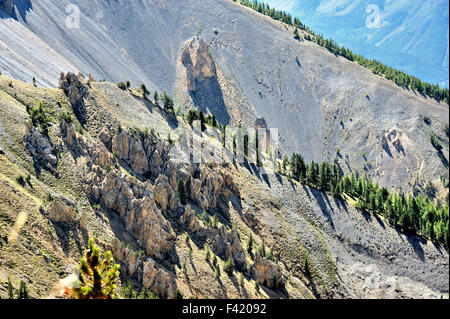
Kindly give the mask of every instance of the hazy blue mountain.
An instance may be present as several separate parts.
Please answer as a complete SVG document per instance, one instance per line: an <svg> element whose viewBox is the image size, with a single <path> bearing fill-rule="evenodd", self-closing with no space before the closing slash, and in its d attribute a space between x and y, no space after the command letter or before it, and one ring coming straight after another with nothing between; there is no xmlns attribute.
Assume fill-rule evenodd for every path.
<svg viewBox="0 0 450 319"><path fill-rule="evenodd" d="M319 0L266 0L265 2L278 9L286 10L298 17L315 31L333 39L356 52L368 57L377 59L388 65L401 69L428 82L448 85L449 77L449 0L443 0Z"/></svg>

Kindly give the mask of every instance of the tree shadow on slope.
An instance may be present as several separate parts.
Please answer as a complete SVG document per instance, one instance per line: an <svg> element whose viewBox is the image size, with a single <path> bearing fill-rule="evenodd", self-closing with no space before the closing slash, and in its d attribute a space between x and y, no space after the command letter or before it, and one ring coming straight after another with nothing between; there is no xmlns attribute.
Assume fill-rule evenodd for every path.
<svg viewBox="0 0 450 319"><path fill-rule="evenodd" d="M443 153L442 150L439 150L438 152L437 150L437 154L444 166L448 169L449 167L449 163L447 159Z"/></svg>
<svg viewBox="0 0 450 319"><path fill-rule="evenodd" d="M408 242L411 246L416 254L423 263L425 261L424 252L422 245L426 245L428 241L416 235L406 233L404 234Z"/></svg>
<svg viewBox="0 0 450 319"><path fill-rule="evenodd" d="M335 204L338 208L339 209L344 211L348 214L349 212L348 207L346 201L343 200L339 198L335 197L333 197L334 202Z"/></svg>
<svg viewBox="0 0 450 319"><path fill-rule="evenodd" d="M328 210L328 206L332 213L333 211L330 201L329 203L329 201L328 196L327 196L320 191L312 188L309 188L309 190L315 199L319 206L323 214L327 219L333 229L334 229L334 224L330 211Z"/></svg>
<svg viewBox="0 0 450 319"><path fill-rule="evenodd" d="M71 224L63 222L55 222L51 221L52 224L58 238L58 240L65 255L68 256L70 249L70 244L72 240L74 241L76 246L79 253L82 254L87 244L89 236L87 231L75 224Z"/></svg>

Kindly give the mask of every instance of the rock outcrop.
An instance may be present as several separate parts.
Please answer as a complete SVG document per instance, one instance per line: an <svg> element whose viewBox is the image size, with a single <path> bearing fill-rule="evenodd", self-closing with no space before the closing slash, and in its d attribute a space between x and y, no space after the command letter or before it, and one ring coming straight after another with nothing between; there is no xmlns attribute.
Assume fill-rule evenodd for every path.
<svg viewBox="0 0 450 319"><path fill-rule="evenodd" d="M112 246L112 250L113 256L116 261L120 262L122 266L121 269L130 275L134 275L139 266L141 261L138 258L136 252L133 251L125 246L122 242L115 238Z"/></svg>
<svg viewBox="0 0 450 319"><path fill-rule="evenodd" d="M62 222L69 223L74 221L75 219L74 207L62 201L61 199L57 198L52 201L48 215L48 218L52 221L58 223Z"/></svg>
<svg viewBox="0 0 450 319"><path fill-rule="evenodd" d="M194 211L192 210L190 205L186 205L185 210L183 214L180 218L180 222L185 225L187 225L187 226L190 231L195 233L199 231L199 230L202 226L199 220L196 216Z"/></svg>
<svg viewBox="0 0 450 319"><path fill-rule="evenodd" d="M177 202L175 193L169 183L167 176L161 174L156 180L154 186L155 201L157 202L163 211L168 210L166 209L174 210L176 206Z"/></svg>
<svg viewBox="0 0 450 319"><path fill-rule="evenodd" d="M62 72L59 79L59 88L63 90L67 97L73 109L75 114L80 122L84 124L86 121L86 110L83 99L87 93L87 88L82 84L83 77L81 74L77 75L71 72L65 74Z"/></svg>
<svg viewBox="0 0 450 319"><path fill-rule="evenodd" d="M229 258L230 254L232 256L234 263L237 269L242 270L246 270L246 264L245 253L243 248L240 242L239 237L237 233L234 229L230 231L226 231L225 227L222 225L217 229L207 229L206 233L207 237L211 239L211 246L213 250L216 254L225 258Z"/></svg>
<svg viewBox="0 0 450 319"><path fill-rule="evenodd" d="M149 290L156 295L163 298L167 298L173 295L174 291L175 283L174 277L165 270L157 265L157 264L153 259L149 258L145 260L134 251L117 239L115 239L112 246L112 252L115 259L117 261L121 264L121 270L125 271L128 275L133 276L145 286Z"/></svg>
<svg viewBox="0 0 450 319"><path fill-rule="evenodd" d="M26 133L24 138L26 146L30 152L35 162L44 167L52 172L55 172L58 163L58 159L56 155L56 149L48 137L43 135L38 129L32 126L26 121Z"/></svg>
<svg viewBox="0 0 450 319"><path fill-rule="evenodd" d="M81 81L81 75L77 75L71 72L65 74L62 72L59 79L59 88L62 89L67 96L71 105L75 105L85 96L86 90L83 85Z"/></svg>
<svg viewBox="0 0 450 319"><path fill-rule="evenodd" d="M209 49L205 41L202 39L195 38L186 45L181 57L181 61L186 68L187 88L189 92L195 92L202 88L202 84L208 79L217 77L215 64L209 52Z"/></svg>
<svg viewBox="0 0 450 319"><path fill-rule="evenodd" d="M260 283L271 289L279 287L284 284L284 279L280 267L276 263L269 259L262 257L259 253L255 253L255 261L251 268L251 274L254 279Z"/></svg>
<svg viewBox="0 0 450 319"><path fill-rule="evenodd" d="M143 267L142 284L147 288L157 295L166 298L170 297L174 294L175 288L175 281L172 275L171 275L164 269L160 268L156 265L155 261L150 258L145 262Z"/></svg>
<svg viewBox="0 0 450 319"><path fill-rule="evenodd" d="M193 38L186 43L181 53L179 63L181 70L181 82L182 90L187 94L186 99L187 105L193 104L193 106L205 112L212 112L220 123L229 124L230 118L224 100L222 89L220 84L215 61L211 54L208 46L204 40L199 38Z"/></svg>
<svg viewBox="0 0 450 319"><path fill-rule="evenodd" d="M135 236L140 246L144 248L147 255L156 257L162 259L167 252L172 249L175 243L175 236L170 225L156 206L153 187L150 182L143 183L132 177L124 175L117 170L113 170L108 173L94 164L92 171L88 174L86 192L93 197L97 201L102 203L107 208L116 211L124 221L126 229Z"/></svg>

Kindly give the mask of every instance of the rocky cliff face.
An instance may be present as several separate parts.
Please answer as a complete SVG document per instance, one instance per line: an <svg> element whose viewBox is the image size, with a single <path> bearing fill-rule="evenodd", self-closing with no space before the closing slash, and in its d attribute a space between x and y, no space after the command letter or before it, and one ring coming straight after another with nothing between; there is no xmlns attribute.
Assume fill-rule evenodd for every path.
<svg viewBox="0 0 450 319"><path fill-rule="evenodd" d="M177 64L177 88L175 94L178 100L183 103L184 108L192 107L205 113L209 113L214 114L217 120L224 125L251 125L255 117L253 108L247 99L243 96L241 91L217 65L209 46L204 39L197 37L186 41L181 51Z"/></svg>
<svg viewBox="0 0 450 319"><path fill-rule="evenodd" d="M91 81L64 75L62 89L45 89L0 76L0 111L0 223L2 233L8 234L19 225L23 227L13 241L0 240L0 272L14 278L15 284L30 277L29 285L32 296L53 295L53 284L68 274L67 267L78 262L88 238L93 236L103 249L112 249L116 261L120 263L122 284L132 281L137 289L147 288L160 297L171 297L177 289L185 296L216 298L303 298L380 297L385 286L389 297L439 298L448 294L448 251L419 237L401 233L383 220L356 210L352 204L275 174L262 175L250 165L228 164L195 164L182 159L180 139L185 131L194 133L183 118L174 116L140 95L135 89L121 90L115 84ZM411 131L396 127L378 138L369 129L368 144L388 150L393 156L383 155L383 160L405 161L405 155L413 154ZM23 123L30 121L25 105L36 105L40 99L49 122L48 135ZM86 114L84 127L75 115L80 100L84 103ZM273 252L274 258L261 257L254 248L263 244ZM235 265L230 276L223 271L224 263L231 257ZM20 186L14 179L30 174L30 185ZM221 145L221 139L207 137L203 146ZM186 192L186 205L182 204L178 186L180 179ZM6 285L0 284L0 297L7 297ZM264 121L259 119L251 124L265 128ZM44 168L39 175L34 163L40 163ZM251 236L254 242L252 250L247 247ZM254 281L265 287L257 292ZM307 256L309 272L302 265ZM220 69L215 70L220 80ZM55 199L49 203L49 194Z"/></svg>
<svg viewBox="0 0 450 319"><path fill-rule="evenodd" d="M27 122L25 122L26 130L26 134L24 138L25 143L31 155L32 155L36 165L41 166L53 172L54 172L58 162L58 159L56 155L56 148L52 143L47 136L43 135L36 127L32 126Z"/></svg>
<svg viewBox="0 0 450 319"><path fill-rule="evenodd" d="M36 77L38 82L54 87L58 87L58 76L61 69L91 73L97 78L117 82L129 79L135 87L144 82L149 88L168 92L182 108L195 107L215 114L221 123L253 127L256 117L265 117L268 128L278 128L280 135L280 144L287 153L298 152L309 162L334 161L338 149L337 161L345 173L356 171L382 181L382 186L420 191L425 181L432 181L436 187L443 188L440 178L448 173L448 138L445 133L448 106L395 85L358 65L333 54L309 41L296 41L292 36L293 30L228 0L187 0L183 6L176 0L157 1L144 5L138 1L97 3L87 0L78 0L82 19L93 22L85 25L81 35L68 29L61 17L66 15L66 4L48 0L33 3L33 14L28 14L23 24L5 19L0 22L0 41L5 45L0 47L0 67L4 73L25 81ZM388 157L380 158L382 136L394 129L401 129L412 142L407 163L412 165L409 171ZM431 132L442 141L444 154L441 158L434 150L428 138ZM145 40L129 36L129 30L142 30ZM421 120L425 116L432 119L432 124L424 127ZM27 46L19 44L14 34L20 34ZM393 179L385 178L391 171L397 176ZM165 26L164 30L152 26Z"/></svg>

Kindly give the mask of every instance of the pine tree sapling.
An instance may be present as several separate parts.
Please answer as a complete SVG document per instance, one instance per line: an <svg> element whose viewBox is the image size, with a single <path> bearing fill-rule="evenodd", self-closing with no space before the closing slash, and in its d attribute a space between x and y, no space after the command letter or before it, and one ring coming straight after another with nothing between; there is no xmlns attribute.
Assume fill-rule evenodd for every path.
<svg viewBox="0 0 450 319"><path fill-rule="evenodd" d="M14 295L13 288L10 278L8 276L7 288L8 294L8 298L10 299L14 299Z"/></svg>
<svg viewBox="0 0 450 319"><path fill-rule="evenodd" d="M252 252L253 246L253 240L252 233L250 233L250 235L248 239L247 246L247 252L250 253Z"/></svg>
<svg viewBox="0 0 450 319"><path fill-rule="evenodd" d="M27 287L25 282L23 281L21 281L18 293L18 298L16 299L29 299L29 295Z"/></svg>
<svg viewBox="0 0 450 319"><path fill-rule="evenodd" d="M79 265L79 282L78 287L72 288L72 297L75 299L111 299L116 297L116 285L119 275L119 265L114 263L111 252L107 250L104 254L104 257L101 256L99 248L95 247L94 239L90 238L88 242L88 247Z"/></svg>

